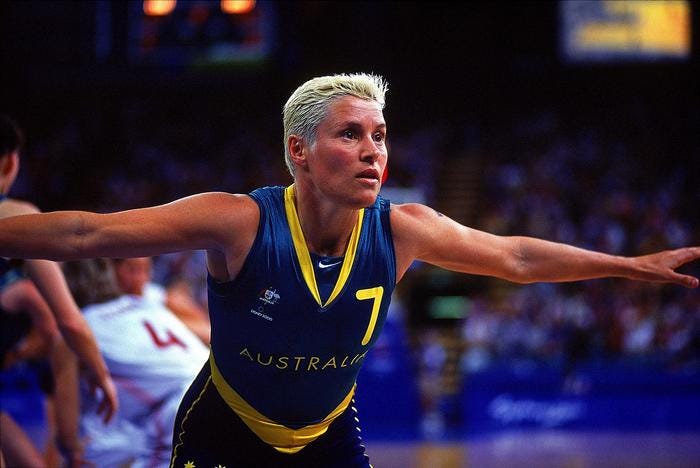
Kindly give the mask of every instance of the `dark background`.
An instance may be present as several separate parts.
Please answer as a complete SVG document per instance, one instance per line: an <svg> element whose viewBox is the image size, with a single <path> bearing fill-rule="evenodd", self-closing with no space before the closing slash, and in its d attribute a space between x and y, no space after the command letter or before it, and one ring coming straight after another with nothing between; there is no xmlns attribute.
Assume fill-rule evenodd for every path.
<svg viewBox="0 0 700 468"><path fill-rule="evenodd" d="M26 126L29 135L60 113L83 107L107 110L129 95L161 100L202 112L219 112L239 118L255 116L278 125L279 109L288 95L300 82L320 74L369 70L384 75L391 84L387 112L391 126L406 132L432 121L471 119L486 127L506 121L513 113L536 106L560 106L573 126L579 120L607 118L621 126L627 116L615 114L616 103L641 99L655 116L653 126L659 131L674 131L677 125L697 125L697 115L677 115L678 103L698 98L698 34L693 35L692 59L688 62L576 66L563 64L558 53L558 2L312 2L275 2L276 28L274 49L268 60L256 66L202 71L133 65L127 57L128 8L132 2L108 2L111 15L111 51L99 61L95 56L95 11L99 2L7 2L2 3L0 15L3 79L2 105ZM694 27L698 25L698 7L691 3Z"/></svg>

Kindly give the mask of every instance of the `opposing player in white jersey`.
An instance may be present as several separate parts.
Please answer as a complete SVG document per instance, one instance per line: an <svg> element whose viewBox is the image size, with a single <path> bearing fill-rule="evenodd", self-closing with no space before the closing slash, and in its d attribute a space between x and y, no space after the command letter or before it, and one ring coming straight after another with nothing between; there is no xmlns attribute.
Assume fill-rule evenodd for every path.
<svg viewBox="0 0 700 468"><path fill-rule="evenodd" d="M81 427L86 440L85 458L99 466L167 466L169 462L173 425L179 403L184 393L207 359L209 350L174 314L163 305L136 295L127 295L120 292L116 284L112 265L107 259L65 263L64 268L65 274L74 295L93 331L118 390L120 406L114 421L107 425L91 414L91 406L97 403L85 394Z"/></svg>
<svg viewBox="0 0 700 468"><path fill-rule="evenodd" d="M197 336L208 346L210 340L210 323L206 310L195 301L188 286L182 283L166 288L152 281L153 263L151 257L142 257L138 258L112 259L114 269L118 286L123 293L139 296L161 303L171 311Z"/></svg>

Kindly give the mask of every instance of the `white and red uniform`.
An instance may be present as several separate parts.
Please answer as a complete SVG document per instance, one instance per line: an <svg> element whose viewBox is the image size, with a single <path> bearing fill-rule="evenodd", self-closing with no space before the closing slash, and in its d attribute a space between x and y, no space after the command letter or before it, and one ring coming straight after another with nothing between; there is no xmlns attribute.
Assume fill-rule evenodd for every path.
<svg viewBox="0 0 700 468"><path fill-rule="evenodd" d="M81 428L87 440L86 458L99 466L119 465L130 462L132 466L169 466L173 425L178 406L183 395L208 358L209 350L174 314L161 304L137 296L125 295L113 300L84 307L83 312L94 334L117 388L120 406L117 414L110 424L104 425L94 411L95 400L87 395L84 400Z"/></svg>

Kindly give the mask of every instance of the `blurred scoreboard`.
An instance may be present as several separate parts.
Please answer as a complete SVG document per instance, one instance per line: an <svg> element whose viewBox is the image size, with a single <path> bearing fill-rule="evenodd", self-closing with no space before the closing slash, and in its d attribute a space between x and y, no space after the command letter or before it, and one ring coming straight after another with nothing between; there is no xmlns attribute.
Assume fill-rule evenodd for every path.
<svg viewBox="0 0 700 468"><path fill-rule="evenodd" d="M274 3L270 1L240 0L144 0L129 2L128 35L128 58L130 63L138 65L150 65L164 67L181 67L241 64L251 64L264 62L272 52L275 26L275 14Z"/></svg>
<svg viewBox="0 0 700 468"><path fill-rule="evenodd" d="M635 62L669 60L684 60L690 58L691 40L691 15L689 2L681 0L563 0L559 2L560 42L560 50L564 61L573 63L590 62Z"/></svg>

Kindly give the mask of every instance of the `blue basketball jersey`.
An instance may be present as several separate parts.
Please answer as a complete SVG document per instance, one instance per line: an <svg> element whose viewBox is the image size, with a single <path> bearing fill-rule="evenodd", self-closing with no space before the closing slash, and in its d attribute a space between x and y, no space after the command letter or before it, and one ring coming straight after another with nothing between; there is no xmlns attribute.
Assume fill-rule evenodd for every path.
<svg viewBox="0 0 700 468"><path fill-rule="evenodd" d="M394 250L390 227L390 203L379 197L373 205L358 212L358 218L344 256L339 258L319 258L309 252L296 211L293 187L263 187L250 194L261 210L257 236L238 276L234 281L221 284L209 277L209 307L212 325L211 354L212 380L222 397L260 438L281 451L296 452L324 432L333 419L344 411L352 399L356 379L365 355L376 340L384 324L396 278ZM335 283L325 288L318 286L324 279L335 278ZM332 268L336 270L330 277L326 272Z"/></svg>

